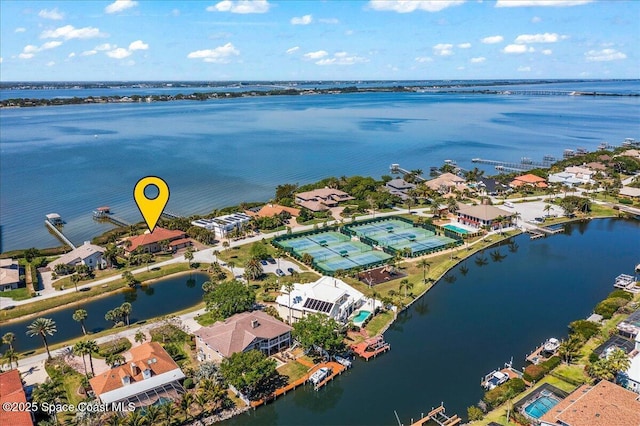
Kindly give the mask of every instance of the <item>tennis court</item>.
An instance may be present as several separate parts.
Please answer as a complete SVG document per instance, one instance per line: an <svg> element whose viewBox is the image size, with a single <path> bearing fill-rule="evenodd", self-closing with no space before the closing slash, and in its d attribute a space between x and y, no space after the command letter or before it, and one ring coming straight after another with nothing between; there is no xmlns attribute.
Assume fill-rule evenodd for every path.
<svg viewBox="0 0 640 426"><path fill-rule="evenodd" d="M377 245L391 248L397 251L401 251L406 249L410 249L412 254L431 252L440 250L451 244L458 244L458 240L442 235L436 235L436 232L419 226L414 227L412 223L397 219L389 219L360 225L348 226L348 228L360 237L365 237L373 241Z"/></svg>
<svg viewBox="0 0 640 426"><path fill-rule="evenodd" d="M352 241L348 235L333 231L320 231L320 232L293 238L282 239L274 242L286 249L289 249L301 258L306 253L313 257L315 264L321 269L331 272L341 269L348 270L357 267L365 267L383 262L393 256L380 251L373 250L373 247L358 241Z"/></svg>

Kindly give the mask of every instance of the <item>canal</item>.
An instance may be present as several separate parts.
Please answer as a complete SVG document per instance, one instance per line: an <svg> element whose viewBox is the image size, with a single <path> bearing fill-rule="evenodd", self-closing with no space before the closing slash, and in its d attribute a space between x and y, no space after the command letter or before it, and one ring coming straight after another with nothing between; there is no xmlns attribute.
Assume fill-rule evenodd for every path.
<svg viewBox="0 0 640 426"><path fill-rule="evenodd" d="M161 279L156 282L133 289L127 289L110 295L76 303L61 309L43 314L43 317L54 319L57 326L57 332L52 336L47 337L49 344L57 343L81 336L82 332L80 324L71 318L76 309L84 309L89 313L85 323L88 332L95 333L112 327L113 323L104 319L106 312L119 306L126 301L132 304L132 310L130 318L131 323L169 314L191 307L202 301L203 292L201 286L208 278L207 273L192 273L178 275ZM37 317L32 317L28 319L1 325L0 330L1 335L7 332L15 332L16 338L14 346L18 352L27 352L42 346L42 341L38 336L31 338L26 335L27 326Z"/></svg>
<svg viewBox="0 0 640 426"><path fill-rule="evenodd" d="M466 418L466 408L478 402L483 394L479 383L482 376L513 358L515 368L523 368L525 356L548 337L565 338L568 322L588 317L595 305L611 291L614 278L621 273L632 273L640 255L640 222L610 219L602 219L568 225L565 233L533 241L525 234L514 238L512 244L502 244L470 258L454 269L398 319L385 335L392 350L368 362L357 361L352 369L316 393L308 386L302 387L266 406L231 419L226 424L233 425L397 425L394 409L404 425L443 402L450 413Z"/></svg>

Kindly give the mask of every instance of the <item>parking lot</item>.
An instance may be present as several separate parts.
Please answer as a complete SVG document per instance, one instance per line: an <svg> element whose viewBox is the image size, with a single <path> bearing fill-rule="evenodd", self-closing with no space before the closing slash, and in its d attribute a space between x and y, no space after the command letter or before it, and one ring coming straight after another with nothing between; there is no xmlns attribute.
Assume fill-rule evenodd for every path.
<svg viewBox="0 0 640 426"><path fill-rule="evenodd" d="M535 218L544 218L547 214L553 216L563 216L564 212L559 206L551 204L551 208L548 213L544 209L548 203L544 201L531 201L533 202L519 203L513 203L514 207L510 208L503 206L497 206L508 211L517 211L521 216L521 220L525 222L531 222L535 220Z"/></svg>

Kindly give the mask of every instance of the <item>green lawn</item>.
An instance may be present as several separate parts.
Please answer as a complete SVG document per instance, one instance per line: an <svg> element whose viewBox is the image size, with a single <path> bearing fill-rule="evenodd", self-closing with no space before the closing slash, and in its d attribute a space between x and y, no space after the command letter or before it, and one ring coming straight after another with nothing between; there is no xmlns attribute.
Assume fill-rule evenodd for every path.
<svg viewBox="0 0 640 426"><path fill-rule="evenodd" d="M370 336L374 336L380 333L382 329L394 319L394 314L390 311L386 311L378 314L367 323L365 327Z"/></svg>
<svg viewBox="0 0 640 426"><path fill-rule="evenodd" d="M585 383L590 380L586 375L584 371L584 366L580 365L567 365L563 364L554 369L553 371L555 375L560 376L560 378L567 378L568 382Z"/></svg>
<svg viewBox="0 0 640 426"><path fill-rule="evenodd" d="M308 372L308 367L296 361L292 361L278 368L277 371L281 374L287 376L289 379L289 383L290 383L304 376Z"/></svg>
<svg viewBox="0 0 640 426"><path fill-rule="evenodd" d="M1 298L2 297L7 297L17 301L31 298L31 297L30 293L26 287L22 287L24 288L19 288L14 290L4 291L0 293Z"/></svg>

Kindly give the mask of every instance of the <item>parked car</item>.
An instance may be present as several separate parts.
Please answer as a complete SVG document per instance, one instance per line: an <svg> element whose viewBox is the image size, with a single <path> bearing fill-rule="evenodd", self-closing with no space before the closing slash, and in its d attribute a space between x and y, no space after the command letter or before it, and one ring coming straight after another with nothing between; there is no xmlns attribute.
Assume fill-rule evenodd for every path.
<svg viewBox="0 0 640 426"><path fill-rule="evenodd" d="M292 274L292 276L295 272L295 271L292 267L288 267L290 268L287 268L287 271L290 273L288 274Z"/></svg>
<svg viewBox="0 0 640 426"><path fill-rule="evenodd" d="M269 264L268 263L266 260L262 259L261 261L260 259L260 263L265 266Z"/></svg>
<svg viewBox="0 0 640 426"><path fill-rule="evenodd" d="M276 275L281 277L286 275L284 273L281 269L276 269L275 274L276 272Z"/></svg>
<svg viewBox="0 0 640 426"><path fill-rule="evenodd" d="M266 259L268 263L272 264L276 264L275 258L274 260L272 257L270 257Z"/></svg>

